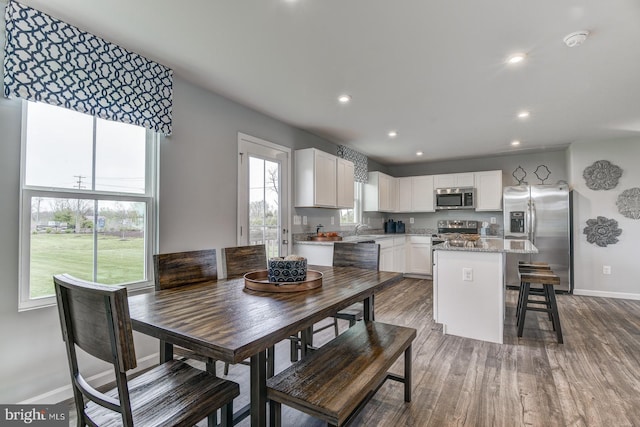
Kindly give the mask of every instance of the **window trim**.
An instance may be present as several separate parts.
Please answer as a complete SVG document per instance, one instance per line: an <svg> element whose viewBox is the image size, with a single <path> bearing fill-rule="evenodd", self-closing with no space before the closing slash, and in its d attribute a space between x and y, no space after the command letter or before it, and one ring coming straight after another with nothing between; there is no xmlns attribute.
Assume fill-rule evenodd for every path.
<svg viewBox="0 0 640 427"><path fill-rule="evenodd" d="M18 248L19 253L18 292L18 312L57 305L55 295L34 298L30 298L30 284L29 280L30 272L31 200L36 197L66 198L103 201L107 200L128 201L144 203L146 207L145 236L145 280L122 284L132 291L154 286L153 259L153 254L157 249L157 205L159 150L159 144L160 134L150 130L146 129L145 170L145 194L126 193L80 189L60 189L38 186L31 186L25 185L26 170L26 151L27 106L30 101L22 100L22 107L20 178L19 239ZM96 161L95 156L95 145L96 141L95 126L97 118L93 116L94 124L94 133L93 138L94 150L92 170L95 174ZM93 182L95 187L95 178Z"/></svg>

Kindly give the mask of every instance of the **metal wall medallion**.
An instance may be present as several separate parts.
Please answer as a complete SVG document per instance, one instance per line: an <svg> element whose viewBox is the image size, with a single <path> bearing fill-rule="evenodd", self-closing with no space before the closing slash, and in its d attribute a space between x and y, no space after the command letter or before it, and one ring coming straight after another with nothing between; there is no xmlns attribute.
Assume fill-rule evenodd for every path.
<svg viewBox="0 0 640 427"><path fill-rule="evenodd" d="M540 183L544 185L546 180L548 179L551 174L551 172L546 165L539 165L534 172L535 176L542 182Z"/></svg>
<svg viewBox="0 0 640 427"><path fill-rule="evenodd" d="M587 227L584 228L583 232L587 237L587 241L598 246L605 247L609 244L614 244L618 242L617 238L622 232L622 230L618 228L618 224L616 220L600 216L595 219L591 219L587 220Z"/></svg>
<svg viewBox="0 0 640 427"><path fill-rule="evenodd" d="M595 162L584 170L583 174L587 187L593 190L610 190L617 186L618 181L622 174L622 169L608 161L604 160L600 160Z"/></svg>
<svg viewBox="0 0 640 427"><path fill-rule="evenodd" d="M512 176L518 181L518 185L522 185L523 184L527 174L525 170L519 165L512 173Z"/></svg>
<svg viewBox="0 0 640 427"><path fill-rule="evenodd" d="M635 219L640 219L640 188L634 188L625 190L619 195L616 202L618 209L619 213L623 215L628 218Z"/></svg>

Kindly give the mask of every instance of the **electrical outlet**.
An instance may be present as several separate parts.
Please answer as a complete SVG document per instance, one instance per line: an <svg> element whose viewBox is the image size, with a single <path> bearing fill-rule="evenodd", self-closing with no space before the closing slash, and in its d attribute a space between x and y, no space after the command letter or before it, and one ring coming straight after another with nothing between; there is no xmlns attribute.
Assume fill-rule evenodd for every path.
<svg viewBox="0 0 640 427"><path fill-rule="evenodd" d="M605 265L603 265L603 269L602 271L604 275L611 275L611 266Z"/></svg>
<svg viewBox="0 0 640 427"><path fill-rule="evenodd" d="M462 280L465 281L473 281L473 269L471 268L463 268L463 276Z"/></svg>
<svg viewBox="0 0 640 427"><path fill-rule="evenodd" d="M411 216L409 220L410 224L414 224L414 218L412 217Z"/></svg>
<svg viewBox="0 0 640 427"><path fill-rule="evenodd" d="M301 216L297 215L294 215L293 218L293 224L296 225L300 225L301 223Z"/></svg>
<svg viewBox="0 0 640 427"><path fill-rule="evenodd" d="M335 217L332 216L331 219L331 224L334 225L335 223Z"/></svg>
<svg viewBox="0 0 640 427"><path fill-rule="evenodd" d="M370 216L368 219L367 217L367 224L370 224L370 218L371 220Z"/></svg>
<svg viewBox="0 0 640 427"><path fill-rule="evenodd" d="M490 223L492 224L496 224L497 220L496 217L491 217L490 219Z"/></svg>
<svg viewBox="0 0 640 427"><path fill-rule="evenodd" d="M304 216L302 217L303 225L307 225L308 224L307 220L307 216Z"/></svg>

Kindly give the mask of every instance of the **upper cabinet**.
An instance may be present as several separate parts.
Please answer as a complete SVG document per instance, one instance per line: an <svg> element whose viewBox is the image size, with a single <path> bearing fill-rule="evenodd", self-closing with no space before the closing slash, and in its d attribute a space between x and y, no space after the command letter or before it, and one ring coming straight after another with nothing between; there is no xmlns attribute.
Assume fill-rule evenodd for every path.
<svg viewBox="0 0 640 427"><path fill-rule="evenodd" d="M354 208L354 166L353 162L341 158L337 158L337 208Z"/></svg>
<svg viewBox="0 0 640 427"><path fill-rule="evenodd" d="M398 212L434 212L434 195L433 176L415 176L398 178L399 186L399 201Z"/></svg>
<svg viewBox="0 0 640 427"><path fill-rule="evenodd" d="M471 187L475 186L474 172L469 173L446 174L436 175L433 176L434 180L434 189L443 188Z"/></svg>
<svg viewBox="0 0 640 427"><path fill-rule="evenodd" d="M502 211L502 170L489 171L451 174L430 175L395 178L380 172L369 172L369 182L365 185L364 200L364 211L392 212L435 212L434 190L438 188L451 188L470 187L476 189L475 211Z"/></svg>
<svg viewBox="0 0 640 427"><path fill-rule="evenodd" d="M353 163L316 149L312 148L295 151L295 207L301 207L348 208L353 207L354 170Z"/></svg>
<svg viewBox="0 0 640 427"><path fill-rule="evenodd" d="M476 211L498 211L502 210L502 192L503 188L502 183L502 170L491 171L475 172L476 202Z"/></svg>
<svg viewBox="0 0 640 427"><path fill-rule="evenodd" d="M364 211L394 212L398 211L399 195L399 183L398 179L380 172L369 172L368 181L364 187Z"/></svg>

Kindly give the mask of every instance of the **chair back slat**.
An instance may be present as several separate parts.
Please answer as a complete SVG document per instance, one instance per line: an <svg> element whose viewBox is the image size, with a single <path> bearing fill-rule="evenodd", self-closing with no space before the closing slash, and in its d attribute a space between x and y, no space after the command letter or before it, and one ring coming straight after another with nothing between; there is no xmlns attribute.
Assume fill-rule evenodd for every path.
<svg viewBox="0 0 640 427"><path fill-rule="evenodd" d="M241 277L248 272L259 270L263 270L267 268L266 248L264 244L262 245L253 245L223 248L226 273L227 278L236 278Z"/></svg>
<svg viewBox="0 0 640 427"><path fill-rule="evenodd" d="M136 361L131 322L129 314L126 288L115 286L109 286L83 281L68 275L55 275L54 281L64 339L71 351L75 353L74 345L97 358L116 366L121 373L136 367Z"/></svg>
<svg viewBox="0 0 640 427"><path fill-rule="evenodd" d="M155 288L159 290L217 280L217 262L215 249L202 250L160 254L154 255Z"/></svg>
<svg viewBox="0 0 640 427"><path fill-rule="evenodd" d="M379 270L380 249L380 245L375 243L340 243L336 242L334 245L333 258L333 266L346 266L355 267L372 270Z"/></svg>

